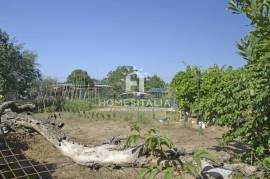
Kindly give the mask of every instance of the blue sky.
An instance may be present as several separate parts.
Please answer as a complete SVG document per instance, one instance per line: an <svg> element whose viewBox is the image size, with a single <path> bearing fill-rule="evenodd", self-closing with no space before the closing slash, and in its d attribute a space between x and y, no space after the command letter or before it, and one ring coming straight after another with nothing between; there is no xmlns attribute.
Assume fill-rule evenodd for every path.
<svg viewBox="0 0 270 179"><path fill-rule="evenodd" d="M192 65L198 65L204 68L215 64L224 65L241 66L246 62L238 56L235 46L236 42L248 32L249 28L247 19L240 15L234 15L225 10L228 0L199 0L195 1L173 0L51 0L38 1L34 0L0 0L0 27L21 42L25 43L25 48L36 51L41 70L44 75L54 77L62 81L73 69L80 68L86 70L93 77L101 79L111 70L120 65L132 65L142 69L150 75L157 74L167 81L171 80L175 73L185 68L183 61Z"/></svg>

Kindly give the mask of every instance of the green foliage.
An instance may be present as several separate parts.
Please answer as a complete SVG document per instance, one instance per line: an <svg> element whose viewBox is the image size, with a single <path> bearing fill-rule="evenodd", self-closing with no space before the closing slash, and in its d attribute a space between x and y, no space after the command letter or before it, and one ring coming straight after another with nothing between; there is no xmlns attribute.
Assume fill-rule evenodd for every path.
<svg viewBox="0 0 270 179"><path fill-rule="evenodd" d="M91 78L86 71L79 69L75 69L77 70L72 71L70 75L67 78L67 82L70 83L74 84L75 85L88 85L93 86L94 84L93 80Z"/></svg>
<svg viewBox="0 0 270 179"><path fill-rule="evenodd" d="M15 40L11 40L8 34L0 29L0 94L5 96L6 98L23 97L27 97L29 94L29 90L35 80L41 77L40 73L37 67L36 61L37 55L34 53L24 49L22 45L17 44Z"/></svg>
<svg viewBox="0 0 270 179"><path fill-rule="evenodd" d="M117 93L121 93L125 91L125 79L126 75L131 74L129 73L135 72L135 69L131 66L118 66L114 71L110 71L107 75L105 79L103 81L108 84L112 86L113 86L114 91Z"/></svg>
<svg viewBox="0 0 270 179"><path fill-rule="evenodd" d="M63 104L63 108L65 111L69 111L74 113L78 113L82 111L88 111L92 109L92 103L90 101L84 100L65 100Z"/></svg>
<svg viewBox="0 0 270 179"><path fill-rule="evenodd" d="M178 100L178 105L180 109L190 112L195 112L202 111L203 119L217 123L221 125L224 125L228 123L229 118L226 118L226 120L215 120L220 118L226 111L233 111L236 106L235 100L231 98L236 90L239 84L239 80L243 74L243 70L240 68L235 70L231 67L220 67L216 65L213 66L201 71L201 75L200 96L200 101L198 98L198 86L196 83L196 71L199 70L197 67L192 67L188 66L186 70L175 75L174 79L172 82L171 86L176 92L176 96Z"/></svg>
<svg viewBox="0 0 270 179"><path fill-rule="evenodd" d="M157 152L162 152L163 155L163 147L172 148L172 142L169 138L162 136L159 135L156 129L150 129L144 137L144 151L145 153L149 153L154 154L152 153L159 151Z"/></svg>
<svg viewBox="0 0 270 179"><path fill-rule="evenodd" d="M205 159L209 160L215 163L217 163L214 157L211 156L208 152L204 151L198 151L194 153L192 157L193 161L186 163L184 166L179 157L173 158L167 156L165 152L164 147L167 149L172 150L173 144L169 138L159 135L157 129L151 129L142 135L141 130L137 123L131 126L132 134L128 138L126 142L126 146L131 146L136 143L140 142L142 146L141 151L142 155L146 155L150 154L157 157L160 157L161 161L156 164L158 165L151 165L142 170L139 176L139 179L152 179L157 178L159 174L165 179L172 179L176 173L181 175L179 171L179 166L183 167L183 169L195 177L201 177L202 165L202 160Z"/></svg>
<svg viewBox="0 0 270 179"><path fill-rule="evenodd" d="M146 168L140 173L139 178L140 179L153 179L158 178L156 177L160 174L164 176L162 177L165 179L173 179L174 173L175 168L171 167L163 168L159 166L151 166Z"/></svg>
<svg viewBox="0 0 270 179"><path fill-rule="evenodd" d="M209 68L203 71L202 77L201 90L201 98L199 106L195 106L196 108L200 107L203 112L203 119L210 121L217 124L224 125L228 124L229 121L234 120L234 118L228 117L222 119L224 120L220 120L221 117L229 111L233 112L237 108L237 104L232 97L238 89L239 81L243 72L242 68L235 70L231 67L224 68L226 67L221 68L215 65L215 66Z"/></svg>
<svg viewBox="0 0 270 179"><path fill-rule="evenodd" d="M135 132L140 133L141 129L141 127L136 123L131 126L131 131L137 131Z"/></svg>
<svg viewBox="0 0 270 179"><path fill-rule="evenodd" d="M75 114L78 114L81 118L83 114L83 116L86 117L86 111L90 111L93 107L91 102L86 100L64 100L60 98L52 98L52 100L48 101L47 99L45 107L43 107L41 112L50 112L48 113L57 112L71 112Z"/></svg>
<svg viewBox="0 0 270 179"><path fill-rule="evenodd" d="M270 3L268 0L232 0L229 5L229 9L236 13L244 13L251 22L253 29L238 45L239 53L243 58L247 60L247 64L243 70L243 74L239 80L236 90L233 95L234 101L237 105L234 111L226 111L222 117L223 118L231 117L235 121L228 121L228 125L232 128L225 136L226 141L229 141L237 139L244 143L248 144L251 148L251 151L255 153L256 158L262 159L270 155L270 144L269 142L270 136L270 89L270 15L269 11Z"/></svg>
<svg viewBox="0 0 270 179"><path fill-rule="evenodd" d="M166 84L165 81L162 80L159 76L155 75L154 76L146 77L145 80L145 91L147 91L151 89L152 88L164 88Z"/></svg>
<svg viewBox="0 0 270 179"><path fill-rule="evenodd" d="M164 149L164 147L171 148L172 148L172 142L169 138L159 135L158 131L155 129L151 129L146 132L148 133L142 134L141 132L141 128L137 125L139 124L134 124L131 128L132 131L135 132L130 135L129 136L126 142L126 146L130 146L139 142L140 140L143 144L142 151L144 154L159 155L165 156Z"/></svg>
<svg viewBox="0 0 270 179"><path fill-rule="evenodd" d="M164 147L171 149L173 145L171 140L169 138L162 136L159 135L157 130L155 129L151 129L146 132L148 133L143 134L141 133L141 129L139 125L135 124L131 126L131 128L132 132L136 132L129 136L126 142L126 146L131 146L131 145L139 142L139 140L142 144L142 148L141 152L145 155L151 154L156 156L163 157L167 158L166 153L165 155ZM152 165L147 167L140 173L139 178L142 179L154 179L160 174L164 176L164 179L172 179L174 174L174 171L178 168L172 160L167 159L168 161L168 165L163 167L162 163L159 163L159 165Z"/></svg>
<svg viewBox="0 0 270 179"><path fill-rule="evenodd" d="M232 0L229 4L229 9L237 14L241 13L247 16L251 23L253 30L236 45L239 50L239 53L247 62L245 66L235 70L230 67L225 68L221 68L217 66L211 67L202 71L201 94L201 100L197 99L196 91L195 68L187 67L186 71L176 74L171 86L175 90L179 105L181 109L192 111L202 110L204 119L215 122L217 124L228 126L230 130L223 136L226 143L233 141L237 141L245 144L249 146L250 150L258 161L268 158L270 154L270 76L270 15L269 10L270 4L269 0Z"/></svg>
<svg viewBox="0 0 270 179"><path fill-rule="evenodd" d="M208 152L204 151L198 151L194 153L192 157L193 159L194 160L190 162L185 165L185 170L190 174L196 178L203 178L203 176L201 174L202 166L202 162L200 162L204 159L210 160L211 161L216 162L216 161L213 156L211 156Z"/></svg>
<svg viewBox="0 0 270 179"><path fill-rule="evenodd" d="M269 177L270 171L270 157L267 157L263 159L261 163L261 165L264 170L265 172L266 170L266 175L268 175Z"/></svg>
<svg viewBox="0 0 270 179"><path fill-rule="evenodd" d="M199 69L200 68L196 67L187 66L186 70L184 72L180 72L175 75L171 83L171 87L175 92L176 97L178 102L178 107L183 110L187 112L191 112L193 106L196 100L197 92L196 74Z"/></svg>

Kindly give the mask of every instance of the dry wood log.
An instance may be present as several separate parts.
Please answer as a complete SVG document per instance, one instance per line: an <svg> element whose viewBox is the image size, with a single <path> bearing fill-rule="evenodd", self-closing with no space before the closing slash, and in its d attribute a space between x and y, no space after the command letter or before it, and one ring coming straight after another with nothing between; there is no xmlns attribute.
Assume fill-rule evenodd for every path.
<svg viewBox="0 0 270 179"><path fill-rule="evenodd" d="M68 136L62 132L61 127L63 125L56 125L54 120L53 124L50 119L35 119L30 115L26 113L20 113L24 110L28 111L29 109L33 109L34 106L31 104L19 105L12 101L6 102L0 105L1 118L1 122L7 126L14 128L21 126L33 129L42 135L57 148L61 151L63 155L70 157L73 161L79 164L91 167L96 168L104 166L125 167L129 166L140 167L148 163L148 158L139 156L139 150L140 146L131 148L124 148L116 142L124 138L114 138L109 142L99 145L95 146L85 145L79 143L73 140Z"/></svg>

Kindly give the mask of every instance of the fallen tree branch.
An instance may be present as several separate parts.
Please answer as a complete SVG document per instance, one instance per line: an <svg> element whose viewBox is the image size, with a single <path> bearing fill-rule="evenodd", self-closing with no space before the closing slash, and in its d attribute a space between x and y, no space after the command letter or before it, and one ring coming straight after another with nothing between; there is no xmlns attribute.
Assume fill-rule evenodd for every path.
<svg viewBox="0 0 270 179"><path fill-rule="evenodd" d="M27 112L31 111L35 109L35 105L30 103L28 103L21 105L18 104L14 101L9 101L2 103L0 106L0 117L6 109L11 109L11 111L18 113L24 112L28 111Z"/></svg>
<svg viewBox="0 0 270 179"><path fill-rule="evenodd" d="M84 145L77 142L62 132L61 127L64 125L57 125L55 121L51 122L51 120L47 119L34 119L31 115L23 113L16 113L24 110L28 111L30 109L34 109L32 104L19 105L12 101L3 103L0 107L1 117L2 123L15 129L16 127L21 126L33 129L42 135L57 148L61 151L63 155L70 157L76 163L94 168L97 168L105 166L122 167L133 166L140 167L148 163L148 160L144 157L139 157L138 147L128 148L124 149L117 144L126 137L114 138L108 143L103 144L95 146Z"/></svg>

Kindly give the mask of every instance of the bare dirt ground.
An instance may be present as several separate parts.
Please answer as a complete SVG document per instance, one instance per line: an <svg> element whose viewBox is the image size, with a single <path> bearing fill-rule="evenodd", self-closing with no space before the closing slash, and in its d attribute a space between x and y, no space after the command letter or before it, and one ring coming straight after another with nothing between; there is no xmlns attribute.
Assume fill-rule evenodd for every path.
<svg viewBox="0 0 270 179"><path fill-rule="evenodd" d="M27 157L37 161L56 165L56 170L53 174L53 178L76 178L111 179L130 179L137 178L140 171L140 169L127 169L115 170L107 168L103 168L97 171L91 170L88 168L74 163L68 158L64 156L40 135L35 135L29 139L28 138L29 147L26 153ZM81 142L87 144L97 144L103 142L113 136L126 135L130 132L130 124L134 121L123 118L118 120L116 116L106 120L98 119L81 118L76 115L66 113L62 115L61 119L65 124L64 129L68 135L73 136ZM147 119L146 114L144 118L149 121L144 121L142 127L145 130L152 128L157 128L161 133L163 135L171 138L176 146L176 147L188 149L190 148L205 149L210 150L214 155L218 155L216 151L212 150L212 147L218 146L219 140L225 131L225 128L215 127L210 127L201 132L197 129L183 127L183 126L172 121L165 124L158 121L158 119ZM47 114L39 114L35 117L47 117Z"/></svg>

